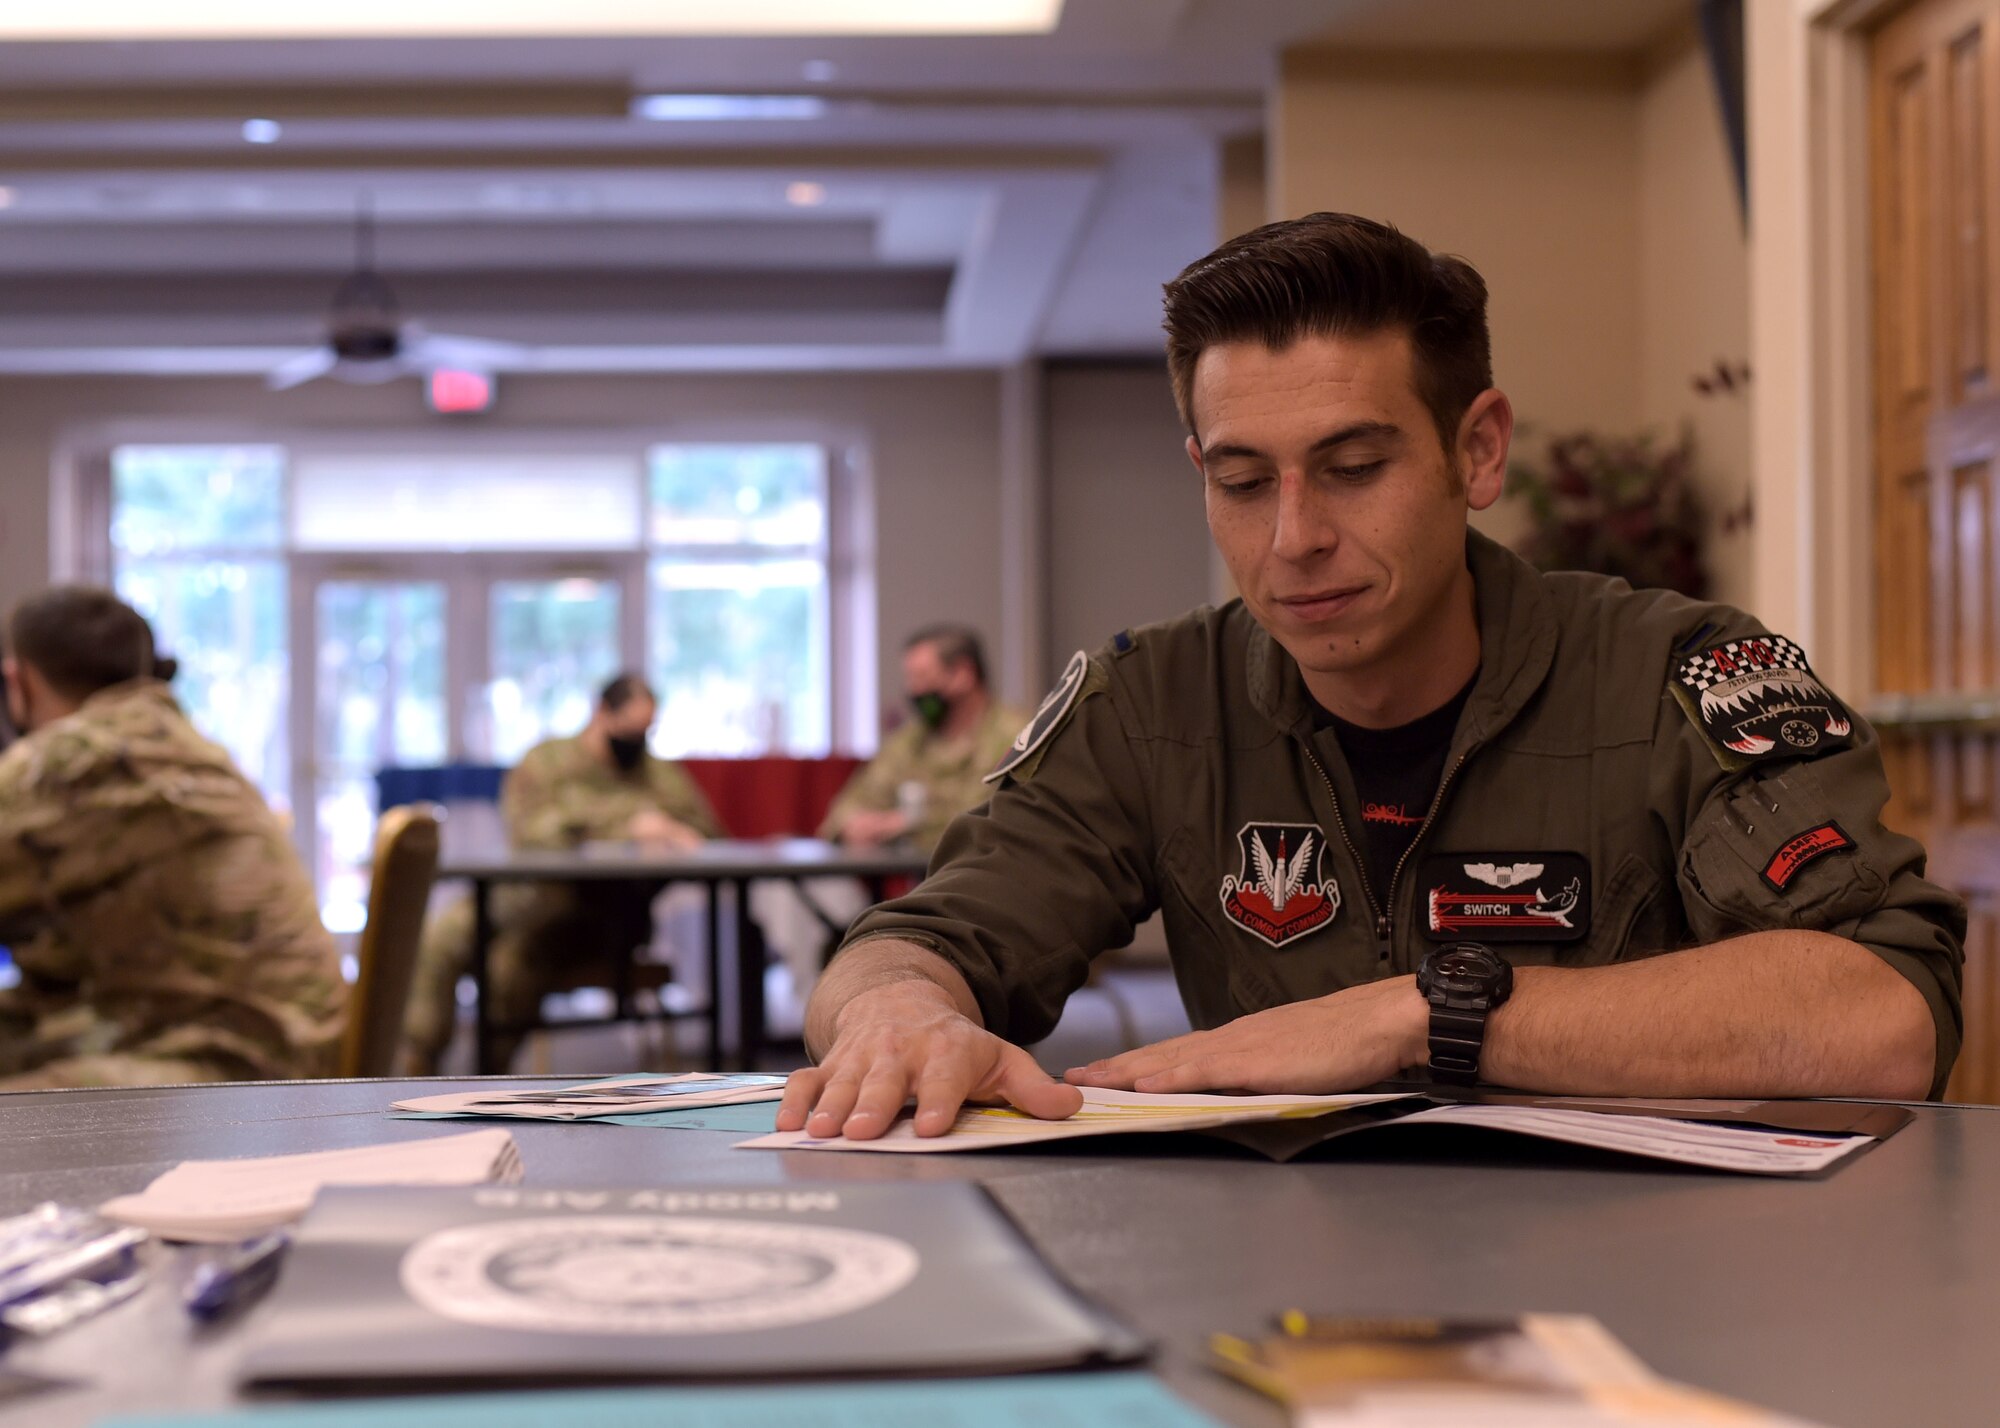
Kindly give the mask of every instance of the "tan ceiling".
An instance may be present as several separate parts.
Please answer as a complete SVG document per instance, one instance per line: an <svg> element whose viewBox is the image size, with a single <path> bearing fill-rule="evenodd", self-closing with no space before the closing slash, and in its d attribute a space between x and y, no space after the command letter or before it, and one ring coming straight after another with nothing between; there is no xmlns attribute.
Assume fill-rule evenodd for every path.
<svg viewBox="0 0 2000 1428"><path fill-rule="evenodd" d="M207 346L204 371L265 362L278 345L312 340L325 291L348 263L353 210L365 197L380 213L382 264L433 317L487 336L563 344L560 302L591 303L590 275L605 275L596 312L578 312L574 345L606 364L1007 362L1037 353L1148 352L1156 349L1158 285L1213 242L1219 141L1256 132L1278 56L1292 44L1634 52L1691 14L1691 0L1070 0L1052 36L947 39L0 45L0 287L22 300L0 306L0 369L73 361L77 370L171 370L171 348ZM630 116L634 95L650 92L815 94L829 107L812 120L651 123ZM276 120L277 143L246 143L246 119ZM724 351L731 300L743 311L741 351ZM109 291L129 298L134 320L121 332ZM818 203L798 204L797 185L817 186Z"/></svg>

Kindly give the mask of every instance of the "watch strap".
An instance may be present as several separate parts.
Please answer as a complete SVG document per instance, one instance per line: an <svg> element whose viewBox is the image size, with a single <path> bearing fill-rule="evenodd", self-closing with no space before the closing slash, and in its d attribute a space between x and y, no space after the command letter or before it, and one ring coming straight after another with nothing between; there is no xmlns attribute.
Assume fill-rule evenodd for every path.
<svg viewBox="0 0 2000 1428"><path fill-rule="evenodd" d="M1429 1026L1429 1068L1435 1079L1452 1084L1473 1086L1477 1082L1487 1016L1487 1011L1432 1005Z"/></svg>

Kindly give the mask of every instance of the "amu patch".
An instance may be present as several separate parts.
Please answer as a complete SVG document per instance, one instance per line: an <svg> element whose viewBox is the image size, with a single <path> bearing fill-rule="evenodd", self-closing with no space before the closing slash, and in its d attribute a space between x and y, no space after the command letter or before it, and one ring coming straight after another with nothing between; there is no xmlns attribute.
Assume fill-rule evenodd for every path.
<svg viewBox="0 0 2000 1428"><path fill-rule="evenodd" d="M1336 880L1323 875L1324 834L1317 824L1246 823L1239 831L1240 872L1223 878L1220 893L1226 917L1274 948L1283 946L1329 923L1339 909L1341 897Z"/></svg>
<svg viewBox="0 0 2000 1428"><path fill-rule="evenodd" d="M1783 894L1795 876L1808 863L1831 853L1851 851L1857 846L1834 821L1828 821L1790 838L1778 848L1760 874L1764 882L1776 892Z"/></svg>
<svg viewBox="0 0 2000 1428"><path fill-rule="evenodd" d="M1782 636L1760 634L1675 656L1670 688L1690 719L1708 737L1720 763L1735 772L1761 761L1814 757L1853 745L1851 716L1840 702L1812 672L1802 649Z"/></svg>

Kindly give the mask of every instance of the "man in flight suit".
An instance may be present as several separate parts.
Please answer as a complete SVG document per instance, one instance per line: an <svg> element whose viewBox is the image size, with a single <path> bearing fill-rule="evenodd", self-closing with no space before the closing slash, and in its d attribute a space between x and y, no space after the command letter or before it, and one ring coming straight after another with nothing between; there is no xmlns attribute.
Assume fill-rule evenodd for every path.
<svg viewBox="0 0 2000 1428"><path fill-rule="evenodd" d="M806 1026L818 1066L794 1074L778 1124L818 1135L879 1136L913 1095L918 1135L941 1134L963 1100L1006 1101L1043 1118L1072 1114L1082 1086L1154 1091L1337 1092L1416 1068L1528 1090L1613 1095L1935 1097L1959 1050L1963 904L1923 879L1923 849L1880 823L1887 792L1876 736L1818 681L1800 648L1739 611L1586 574L1540 575L1466 526L1501 494L1514 416L1492 379L1483 282L1468 265L1352 215L1320 214L1246 233L1184 271L1165 292L1168 364L1214 539L1243 598L1117 638L1091 658L1080 654L998 769L992 801L952 824L926 883L860 920L817 990ZM1194 1032L1047 1079L1020 1045L1046 1035L1091 961L1159 908Z"/></svg>
<svg viewBox="0 0 2000 1428"><path fill-rule="evenodd" d="M577 736L547 740L528 751L503 784L500 807L511 844L518 849L566 849L588 842L632 840L684 850L720 834L720 823L685 770L648 752L647 737L658 709L654 695L637 675L622 674L605 685L588 726ZM495 932L488 968L498 1057L506 1065L546 993L594 975L610 981L613 956L626 952L651 933L650 904L657 890L643 885L534 883L498 886L492 895ZM425 929L405 1022L405 1057L412 1074L432 1075L455 1026L457 980L471 964L473 917L469 900L446 907Z"/></svg>
<svg viewBox="0 0 2000 1428"><path fill-rule="evenodd" d="M888 737L875 758L854 775L830 809L818 836L860 847L873 847L905 837L926 852L934 849L953 817L984 802L991 792L983 777L1003 756L1021 723L1018 714L995 701L988 688L982 644L973 630L943 625L922 629L908 639L903 652L904 687L916 717Z"/></svg>
<svg viewBox="0 0 2000 1428"><path fill-rule="evenodd" d="M335 946L321 924L311 883L279 820L224 750L199 735L174 701L145 620L107 590L67 585L24 599L10 618L4 671L9 709L23 736L0 757L0 944L11 946L20 984L0 994L0 1090L330 1076L349 1001Z"/></svg>

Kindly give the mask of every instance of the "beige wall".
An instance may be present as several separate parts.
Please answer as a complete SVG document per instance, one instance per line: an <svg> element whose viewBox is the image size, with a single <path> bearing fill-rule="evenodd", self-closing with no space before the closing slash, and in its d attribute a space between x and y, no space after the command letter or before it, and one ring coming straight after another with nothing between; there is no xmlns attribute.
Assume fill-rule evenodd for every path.
<svg viewBox="0 0 2000 1428"><path fill-rule="evenodd" d="M1303 50L1285 56L1272 133L1271 200L1277 217L1331 208L1388 220L1430 247L1466 256L1488 280L1497 382L1510 394L1522 419L1542 427L1628 427L1638 415L1638 113L1620 69L1546 65L1500 56L1482 63Z"/></svg>
<svg viewBox="0 0 2000 1428"><path fill-rule="evenodd" d="M1264 135L1259 134L1225 140L1219 147L1218 219L1217 238L1219 243L1270 222L1268 171L1270 157Z"/></svg>
<svg viewBox="0 0 2000 1428"><path fill-rule="evenodd" d="M1695 374L1710 372L1719 360L1738 366L1749 356L1749 253L1719 110L1705 57L1690 35L1657 58L1637 99L1639 124L1640 419L1670 439L1686 424L1694 434L1697 481L1712 518L1708 546L1715 598L1746 607L1754 601L1749 526L1726 536L1720 528L1722 513L1743 507L1750 485L1750 404L1747 390L1701 397L1691 385Z"/></svg>
<svg viewBox="0 0 2000 1428"><path fill-rule="evenodd" d="M1210 599L1208 540L1198 475L1188 463L1163 364L1055 364L1048 369L1045 413L1048 456L1050 532L1050 654L1058 664L1079 648L1093 650L1121 629L1176 616Z"/></svg>
<svg viewBox="0 0 2000 1428"><path fill-rule="evenodd" d="M633 429L695 435L776 430L864 439L871 453L876 522L878 622L884 649L893 651L910 630L934 620L964 621L997 637L1001 608L997 521L998 382L988 371L908 374L506 378L497 409L471 428L483 432ZM372 436L406 431L432 438L452 425L424 412L415 382L356 388L325 382L277 395L248 379L0 379L0 600L10 600L49 578L50 473L62 435L112 421L173 436L210 424L223 431L338 429ZM886 710L900 700L893 658L880 667Z"/></svg>
<svg viewBox="0 0 2000 1428"><path fill-rule="evenodd" d="M1747 250L1705 64L1689 37L1650 59L1536 54L1377 53L1309 46L1284 55L1272 116L1269 191L1273 217L1333 208L1384 218L1428 245L1469 258L1488 280L1497 383L1512 397L1523 428L1516 451L1534 452L1541 434L1585 427L1616 434L1658 428L1667 437L1691 420L1702 452L1704 495L1740 503L1749 466L1746 402L1696 399L1688 380L1721 356L1741 361L1747 352ZM1726 600L1750 598L1749 541L1740 538L1712 547L1717 593ZM1477 523L1503 541L1520 532L1520 515L1504 503Z"/></svg>
<svg viewBox="0 0 2000 1428"><path fill-rule="evenodd" d="M48 580L48 560L50 452L45 431L28 409L26 393L17 395L0 386L0 612L10 608L17 599Z"/></svg>

